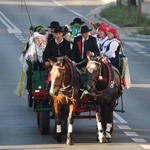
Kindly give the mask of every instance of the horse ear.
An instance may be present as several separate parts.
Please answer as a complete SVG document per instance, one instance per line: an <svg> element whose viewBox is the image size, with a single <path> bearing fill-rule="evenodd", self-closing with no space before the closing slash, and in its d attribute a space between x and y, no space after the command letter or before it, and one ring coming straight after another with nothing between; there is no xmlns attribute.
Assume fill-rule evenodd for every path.
<svg viewBox="0 0 150 150"><path fill-rule="evenodd" d="M52 65L53 67L54 63L51 59L48 60L51 67Z"/></svg>
<svg viewBox="0 0 150 150"><path fill-rule="evenodd" d="M56 57L53 57L49 59L48 60L51 66L53 66L55 62L56 64L57 60Z"/></svg>
<svg viewBox="0 0 150 150"><path fill-rule="evenodd" d="M87 59L90 60L91 59L91 55L90 51L87 51L86 56L87 54Z"/></svg>
<svg viewBox="0 0 150 150"><path fill-rule="evenodd" d="M55 58L57 59L57 65L61 67L63 67L65 65L66 57L64 56L59 57Z"/></svg>
<svg viewBox="0 0 150 150"><path fill-rule="evenodd" d="M97 57L98 61L101 61L103 57L103 55L101 54Z"/></svg>

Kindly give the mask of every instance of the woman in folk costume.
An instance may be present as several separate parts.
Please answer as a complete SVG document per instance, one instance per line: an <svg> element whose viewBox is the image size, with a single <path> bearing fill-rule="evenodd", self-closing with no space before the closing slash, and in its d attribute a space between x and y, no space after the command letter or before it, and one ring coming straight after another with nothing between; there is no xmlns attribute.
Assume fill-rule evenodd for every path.
<svg viewBox="0 0 150 150"><path fill-rule="evenodd" d="M101 25L98 29L98 35L96 37L98 47L100 51L100 53L103 49L104 44L108 39L107 33L109 29L109 25L105 24Z"/></svg>
<svg viewBox="0 0 150 150"><path fill-rule="evenodd" d="M89 33L93 36L96 37L98 33L98 28L103 24L99 23L94 23L91 21L90 20L89 25L92 26L92 31Z"/></svg>
<svg viewBox="0 0 150 150"><path fill-rule="evenodd" d="M25 59L30 61L32 62L36 62L38 60L41 64L43 61L43 53L46 46L46 37L45 39L44 35L37 33L39 32L34 32L33 37L33 42L30 44L28 49L25 55Z"/></svg>
<svg viewBox="0 0 150 150"><path fill-rule="evenodd" d="M91 21L90 20L89 25L92 26L92 31L90 33L92 36L97 37L98 35L98 28L101 26L105 26L109 27L109 25L103 22L98 23L94 23Z"/></svg>
<svg viewBox="0 0 150 150"><path fill-rule="evenodd" d="M118 33L116 29L114 28L109 28L108 33L107 31L108 40L104 43L103 48L101 52L101 54L102 54L107 57L108 57L112 64L113 65L118 68L117 64L116 59L119 54L121 54L121 52L122 44Z"/></svg>
<svg viewBox="0 0 150 150"><path fill-rule="evenodd" d="M28 49L25 55L25 58L27 62L28 66L28 70L26 71L27 77L27 85L26 89L29 91L31 91L32 87L32 71L33 67L32 65L34 62L34 68L35 70L39 69L41 70L45 70L45 68L43 68L43 53L46 46L46 37L44 35L37 33L39 32L34 32L33 35L33 42L31 43L30 44Z"/></svg>
<svg viewBox="0 0 150 150"><path fill-rule="evenodd" d="M81 35L77 37L74 39L73 48L71 52L71 60L77 63L81 62L86 59L86 55L87 51L90 51L92 55L99 55L99 50L97 46L96 39L96 38L90 35L91 28L90 30L87 25L81 27ZM80 69L84 67L86 67L86 62L83 63L77 66Z"/></svg>
<svg viewBox="0 0 150 150"><path fill-rule="evenodd" d="M24 97L26 97L25 89L27 89L29 93L32 89L32 66L33 62L37 62L38 61L43 67L43 61L42 57L44 49L45 49L46 43L46 39L44 35L37 33L39 32L34 32L32 36L28 42L28 47L24 54L23 52L23 57L20 58L20 60L22 64L22 70L20 79L19 83L14 92L17 96Z"/></svg>
<svg viewBox="0 0 150 150"><path fill-rule="evenodd" d="M119 35L116 29L114 28L109 28L109 29L107 33L108 39L110 39L106 42L105 43L102 51L101 52L104 56L108 57L112 64L114 66L119 69L119 70L121 74L122 83L123 87L130 88L131 86L131 82L129 69L128 65L127 58L128 57L124 56L123 51L123 45Z"/></svg>

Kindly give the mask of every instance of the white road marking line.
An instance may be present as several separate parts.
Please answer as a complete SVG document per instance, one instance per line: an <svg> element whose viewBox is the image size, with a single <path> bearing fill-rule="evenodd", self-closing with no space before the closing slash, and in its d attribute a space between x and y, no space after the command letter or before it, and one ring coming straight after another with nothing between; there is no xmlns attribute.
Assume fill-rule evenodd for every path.
<svg viewBox="0 0 150 150"><path fill-rule="evenodd" d="M142 138L130 138L135 142L142 143L146 143L147 141Z"/></svg>
<svg viewBox="0 0 150 150"><path fill-rule="evenodd" d="M142 88L150 88L150 84L132 84L131 87Z"/></svg>
<svg viewBox="0 0 150 150"><path fill-rule="evenodd" d="M55 144L51 145L53 144L49 145L51 144L39 144L41 145L37 144L36 145L34 144L30 145L3 145L1 146L0 144L0 150L12 150L21 149L19 150L28 149L32 150L35 149L42 149L46 150L51 149L56 149L57 145Z"/></svg>
<svg viewBox="0 0 150 150"><path fill-rule="evenodd" d="M128 136L139 136L137 133L133 132L128 132L124 131L124 133Z"/></svg>
<svg viewBox="0 0 150 150"><path fill-rule="evenodd" d="M20 83L0 83L0 85L6 85L4 84L9 85L16 85Z"/></svg>
<svg viewBox="0 0 150 150"><path fill-rule="evenodd" d="M124 119L115 112L114 111L114 116L122 123L127 123Z"/></svg>
<svg viewBox="0 0 150 150"><path fill-rule="evenodd" d="M150 57L150 54L144 54L144 56Z"/></svg>
<svg viewBox="0 0 150 150"><path fill-rule="evenodd" d="M101 7L102 6L98 7L93 10L86 15L86 17L87 17L92 14L96 11L100 9Z"/></svg>
<svg viewBox="0 0 150 150"><path fill-rule="evenodd" d="M134 50L139 52L140 51L142 50L140 49L135 48Z"/></svg>
<svg viewBox="0 0 150 150"><path fill-rule="evenodd" d="M85 18L88 16L98 9L100 7L98 7L94 10L93 10L89 13L86 15L86 17L78 13L77 12L72 10L73 9L70 9L64 5L60 3L55 0L52 0L53 2L59 6L60 6L71 12L76 15L88 21L91 21L87 18ZM115 1L116 0L102 0L104 4L105 2L105 4L108 3Z"/></svg>
<svg viewBox="0 0 150 150"><path fill-rule="evenodd" d="M139 51L139 53L144 54L148 53L144 51Z"/></svg>
<svg viewBox="0 0 150 150"><path fill-rule="evenodd" d="M19 39L20 41L25 42L27 40L23 39Z"/></svg>
<svg viewBox="0 0 150 150"><path fill-rule="evenodd" d="M17 35L16 37L20 39L26 39L21 35Z"/></svg>
<svg viewBox="0 0 150 150"><path fill-rule="evenodd" d="M125 44L135 49L142 49L146 47L136 42L124 42Z"/></svg>
<svg viewBox="0 0 150 150"><path fill-rule="evenodd" d="M132 129L127 125L117 125L119 129L128 130Z"/></svg>
<svg viewBox="0 0 150 150"><path fill-rule="evenodd" d="M112 121L115 123L118 121L114 120Z"/></svg>
<svg viewBox="0 0 150 150"><path fill-rule="evenodd" d="M10 33L22 33L21 30L16 27L2 12L0 12L0 21L7 27L7 31Z"/></svg>
<svg viewBox="0 0 150 150"><path fill-rule="evenodd" d="M62 4L54 0L52 0L53 2L59 6L60 6L71 12L76 15L87 20L88 19L84 18L84 16L76 12L71 9L70 9Z"/></svg>
<svg viewBox="0 0 150 150"><path fill-rule="evenodd" d="M145 149L149 149L150 150L150 145L140 145L141 147Z"/></svg>

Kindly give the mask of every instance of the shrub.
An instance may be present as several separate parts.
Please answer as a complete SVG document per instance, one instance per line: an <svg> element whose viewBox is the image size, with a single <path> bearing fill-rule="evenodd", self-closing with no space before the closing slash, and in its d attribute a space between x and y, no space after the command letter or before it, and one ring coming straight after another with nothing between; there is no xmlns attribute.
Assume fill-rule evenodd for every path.
<svg viewBox="0 0 150 150"><path fill-rule="evenodd" d="M142 26L146 26L150 24L150 19L148 18L148 14L142 13L141 14L141 19L139 24L138 21L138 8L134 6L131 6L130 13L129 15L128 7L125 5L121 5L123 6L119 7L115 5L111 5L111 6L104 8L99 14L100 16L105 18L111 22L121 27L130 27L137 26L135 27Z"/></svg>

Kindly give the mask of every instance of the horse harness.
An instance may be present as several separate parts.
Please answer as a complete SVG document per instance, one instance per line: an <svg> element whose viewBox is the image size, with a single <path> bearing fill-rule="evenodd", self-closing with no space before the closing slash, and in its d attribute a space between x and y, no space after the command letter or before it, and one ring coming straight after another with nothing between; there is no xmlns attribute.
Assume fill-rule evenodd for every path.
<svg viewBox="0 0 150 150"><path fill-rule="evenodd" d="M106 60L105 60L102 62L106 65L108 72L108 82L106 88L105 88L102 90L100 90L96 89L96 95L94 96L98 97L101 96L99 97L107 98L111 93L114 87L117 87L119 90L119 86L118 85L114 83L114 73L113 68L114 68L111 64L111 63ZM99 69L100 67L100 71L99 78L101 75L101 65L103 65L99 62L90 60L92 61L90 62L93 62L99 65L100 66ZM96 80L92 79L89 78L89 80L93 80L95 83L100 82L102 81L98 81L95 79ZM116 68L115 71L117 70ZM118 73L119 75L119 72Z"/></svg>
<svg viewBox="0 0 150 150"><path fill-rule="evenodd" d="M56 67L62 70L62 79L59 85L51 83L54 84L52 85L59 87L59 93L63 94L64 96L72 101L72 103L75 103L76 100L78 100L73 98L74 93L74 89L78 84L79 80L78 79L78 74L74 66L68 58L66 56L65 61L67 64L71 72L71 80L69 85L65 87L62 86L63 79L65 75L66 71L65 72L65 67L62 67L54 65L53 67ZM71 93L71 97L70 95Z"/></svg>

